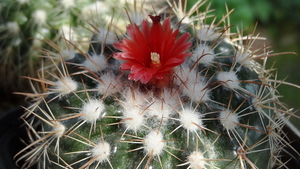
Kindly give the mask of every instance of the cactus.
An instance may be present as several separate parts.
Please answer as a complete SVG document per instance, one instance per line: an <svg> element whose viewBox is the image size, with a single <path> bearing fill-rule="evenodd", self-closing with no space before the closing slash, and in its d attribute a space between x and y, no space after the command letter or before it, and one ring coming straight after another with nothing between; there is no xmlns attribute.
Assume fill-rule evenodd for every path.
<svg viewBox="0 0 300 169"><path fill-rule="evenodd" d="M87 0L89 1L61 0L5 0L0 2L0 67L1 77L7 81L0 83L1 93L7 95L5 102L9 96L11 100L15 100L11 93L16 91L31 92L30 84L21 76L37 77L35 72L43 66L46 67L52 65L53 62L41 64L45 55L44 50L57 51L45 42L50 41L55 44L59 44L58 56L73 57L75 50L73 46L66 43L60 39L64 38L70 41L82 50L88 49L88 43L76 43L79 42L88 41L92 33L99 35L101 30L93 30L90 25L92 23L96 25L102 24L102 28L106 28L110 21L111 11L115 10L115 15L120 16L117 11L122 11L124 6L133 6L131 2L119 1L116 3L109 0L101 1ZM53 59L60 61L59 57Z"/></svg>
<svg viewBox="0 0 300 169"><path fill-rule="evenodd" d="M56 63L49 52L49 59L57 70L49 73L55 80L51 81L42 74L39 79L29 78L41 83L43 91L33 90L36 92L26 95L32 98L33 104L26 108L27 112L23 117L29 133L28 146L17 154L17 163L23 161L23 169L35 165L39 168L188 168L194 169L205 168L241 168L284 168L286 161L282 161L281 155L285 147L290 147L290 142L282 130L293 113L280 102L276 89L279 83L286 83L276 79L271 70L266 70L264 66L269 56L278 55L267 52L265 48L252 50L252 44L259 37L252 35L243 36L243 32L230 33L230 28L224 24L224 29L220 25L230 15L227 15L219 22L206 25L206 19L209 11L201 13L195 12L203 4L200 0L188 11L184 10L181 3L166 1L170 5L158 14L142 13L145 17L142 21L130 16L138 16L135 10L126 10L129 19L125 34L110 33L122 29L118 23L110 24L103 39L99 39L96 33L91 39L91 43L87 52L73 46L79 51L67 60L61 59L60 63ZM258 60L264 60L262 65Z"/></svg>

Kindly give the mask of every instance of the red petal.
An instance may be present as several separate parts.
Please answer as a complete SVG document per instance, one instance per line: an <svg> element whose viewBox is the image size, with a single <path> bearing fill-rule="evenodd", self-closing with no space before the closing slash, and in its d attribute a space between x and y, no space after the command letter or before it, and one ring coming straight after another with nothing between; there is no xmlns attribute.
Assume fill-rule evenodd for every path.
<svg viewBox="0 0 300 169"><path fill-rule="evenodd" d="M139 79L141 80L141 83L146 84L147 83L152 79L153 75L154 74L148 74L150 73L146 74L142 77L144 78Z"/></svg>
<svg viewBox="0 0 300 169"><path fill-rule="evenodd" d="M145 84L149 82L152 78L153 76L157 71L156 69L147 69L144 73L143 79L142 77L141 79L141 83Z"/></svg>
<svg viewBox="0 0 300 169"><path fill-rule="evenodd" d="M129 78L135 81L137 81L141 79L144 75L144 72L143 71L139 71L139 72L132 74L130 74Z"/></svg>
<svg viewBox="0 0 300 169"><path fill-rule="evenodd" d="M131 68L131 74L134 74L142 70L142 69L146 69L145 68L144 66L135 64L135 66L134 64Z"/></svg>
<svg viewBox="0 0 300 169"><path fill-rule="evenodd" d="M190 42L186 42L188 39L190 35L187 33L183 34L180 38L178 38L173 47L174 49L171 53L170 55L174 55L184 53L182 52L187 52L186 50L190 47L192 43Z"/></svg>
<svg viewBox="0 0 300 169"><path fill-rule="evenodd" d="M163 66L177 65L178 65L184 62L184 59L178 58L169 58L165 65Z"/></svg>
<svg viewBox="0 0 300 169"><path fill-rule="evenodd" d="M115 52L113 56L115 59L122 60L123 56L122 57L123 53L121 52L117 52L116 54Z"/></svg>

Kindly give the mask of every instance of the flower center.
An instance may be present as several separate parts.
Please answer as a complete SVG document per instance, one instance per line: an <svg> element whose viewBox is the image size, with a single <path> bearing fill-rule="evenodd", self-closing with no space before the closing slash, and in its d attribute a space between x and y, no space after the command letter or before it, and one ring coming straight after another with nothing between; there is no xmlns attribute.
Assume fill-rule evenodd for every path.
<svg viewBox="0 0 300 169"><path fill-rule="evenodd" d="M151 68L157 68L161 67L160 56L158 53L152 52L151 53Z"/></svg>

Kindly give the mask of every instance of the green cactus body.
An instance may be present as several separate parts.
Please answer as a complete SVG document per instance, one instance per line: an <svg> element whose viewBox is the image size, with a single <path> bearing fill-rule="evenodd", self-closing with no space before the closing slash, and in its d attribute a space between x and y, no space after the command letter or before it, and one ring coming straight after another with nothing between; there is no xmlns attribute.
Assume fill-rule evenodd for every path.
<svg viewBox="0 0 300 169"><path fill-rule="evenodd" d="M25 167L30 166L37 162L39 168L181 168L202 169L227 168L272 168L278 166L285 166L280 161L279 153L286 144L281 138L283 121L289 112L278 100L276 93L276 87L269 78L272 75L254 60L262 56L250 51L247 46L243 46L226 35L226 29L220 29L214 26L194 26L190 33L191 37L184 31L191 30L193 23L187 23L191 27L184 28L185 23L177 30L167 17L160 21L160 17L151 15L152 25L145 20L140 25L130 24L127 34L121 41L112 44L92 43L87 53L78 53L71 59L61 63L58 67L57 81L51 82L42 79L38 80L45 85L52 85L43 93L34 95L37 102L28 108L28 114L24 118L32 134L32 139L28 146L18 154L19 160L25 160ZM132 49L143 49L142 36L136 32L139 28L149 40L149 48L156 47L157 43L165 42L165 53L156 48L147 56L146 61L141 64L132 57L126 61L125 56L130 57L141 51ZM170 32L180 31L174 42L172 50L167 45L173 43L158 36L172 37ZM153 34L154 38L146 36L147 24L150 30L155 30ZM170 58L165 59L169 49L171 51ZM135 40L141 41L134 44L129 43ZM130 71L124 70L131 64ZM197 20L199 25L203 24L201 20ZM166 31L161 34L156 31ZM152 73L150 79L148 71ZM148 68L143 68L143 64ZM174 18L179 20L183 18Z"/></svg>

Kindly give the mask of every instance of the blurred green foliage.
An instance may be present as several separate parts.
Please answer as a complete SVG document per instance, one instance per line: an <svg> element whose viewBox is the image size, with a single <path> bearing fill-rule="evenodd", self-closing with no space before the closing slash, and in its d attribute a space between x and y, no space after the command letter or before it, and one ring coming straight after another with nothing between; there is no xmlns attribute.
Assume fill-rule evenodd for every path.
<svg viewBox="0 0 300 169"><path fill-rule="evenodd" d="M286 1L279 0L211 0L205 5L200 8L200 10L205 11L206 6L210 3L210 9L216 9L213 13L217 16L217 20L221 19L226 13L225 3L229 10L234 9L234 13L230 15L231 24L232 23L239 25L242 24L247 26L253 24L257 21L262 24L269 24L270 22L284 20L288 18L294 20L294 24L300 26L300 21L299 17L300 13L300 0L284 0ZM197 0L187 0L188 8L190 8Z"/></svg>
<svg viewBox="0 0 300 169"><path fill-rule="evenodd" d="M272 6L271 0L264 1L260 0L211 0L213 1L208 1L207 5L208 4L212 4L211 5L210 9L214 9L216 10L212 13L217 16L217 20L219 20L226 14L226 10L225 5L226 4L229 10L234 9L234 14L230 15L230 19L232 23L236 24L241 27L241 24L245 25L249 25L255 23L256 18L258 18L263 22L267 22L268 20L272 14ZM190 7L198 0L188 0L188 6ZM200 10L204 11L206 7L205 5L200 8Z"/></svg>

